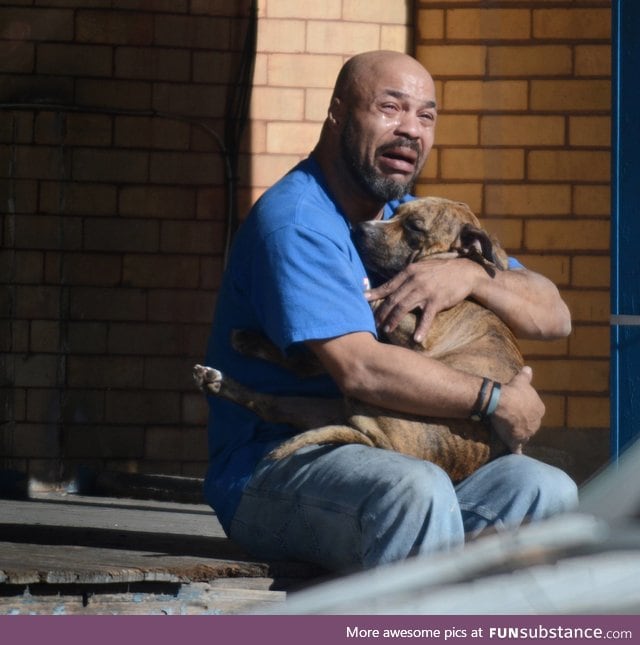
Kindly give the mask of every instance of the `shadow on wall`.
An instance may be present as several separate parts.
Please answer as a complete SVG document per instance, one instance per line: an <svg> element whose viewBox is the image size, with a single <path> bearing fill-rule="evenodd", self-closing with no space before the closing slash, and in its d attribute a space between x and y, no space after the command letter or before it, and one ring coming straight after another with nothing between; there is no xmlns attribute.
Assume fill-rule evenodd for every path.
<svg viewBox="0 0 640 645"><path fill-rule="evenodd" d="M24 474L45 486L68 481L80 464L100 469L201 476L206 462L205 403L191 383L191 365L203 355L212 309L229 240L238 222L238 158L247 118L255 55L257 3L247 1L192 8L178 1L170 12L150 7L134 11L5 7L6 25L0 34L3 67L0 76L0 158L9 175L0 190L5 219L2 266L9 285L2 300L2 428L0 432L0 467Z"/></svg>

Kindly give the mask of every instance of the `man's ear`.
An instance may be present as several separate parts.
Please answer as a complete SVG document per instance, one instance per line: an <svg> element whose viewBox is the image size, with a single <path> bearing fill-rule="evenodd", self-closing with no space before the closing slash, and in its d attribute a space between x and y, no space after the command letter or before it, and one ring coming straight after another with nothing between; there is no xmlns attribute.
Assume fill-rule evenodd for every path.
<svg viewBox="0 0 640 645"><path fill-rule="evenodd" d="M328 119L332 126L341 126L343 119L344 107L343 103L339 97L333 97L330 104L328 112Z"/></svg>

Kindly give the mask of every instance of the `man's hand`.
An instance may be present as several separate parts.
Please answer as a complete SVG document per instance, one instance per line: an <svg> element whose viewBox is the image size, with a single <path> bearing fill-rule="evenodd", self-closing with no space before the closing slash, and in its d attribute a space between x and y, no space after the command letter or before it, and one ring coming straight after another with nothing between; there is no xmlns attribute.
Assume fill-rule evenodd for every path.
<svg viewBox="0 0 640 645"><path fill-rule="evenodd" d="M546 340L565 337L571 332L571 318L569 310L552 282L540 274L524 269L497 271L492 278L478 263L467 258L430 258L411 264L391 280L380 286L365 293L368 301L383 300L376 310L376 322L383 331L392 331L410 311L419 311L414 337L417 343L424 339L435 316L440 312L456 305L469 296L492 311L508 325L517 337L540 340Z"/></svg>
<svg viewBox="0 0 640 645"><path fill-rule="evenodd" d="M484 272L481 266L473 261L456 257L451 259L433 258L411 264L389 281L379 287L368 291L365 295L368 301L382 300L375 313L377 325L385 332L392 332L406 315L413 310L419 310L414 336L415 342L421 342L424 338L437 314L458 304L472 294L475 283L480 273Z"/></svg>
<svg viewBox="0 0 640 645"><path fill-rule="evenodd" d="M497 410L490 416L492 427L512 452L520 454L524 446L540 427L542 418L545 412L545 406L535 390L531 385L532 371L530 367L526 366L507 384L503 385L499 404Z"/></svg>

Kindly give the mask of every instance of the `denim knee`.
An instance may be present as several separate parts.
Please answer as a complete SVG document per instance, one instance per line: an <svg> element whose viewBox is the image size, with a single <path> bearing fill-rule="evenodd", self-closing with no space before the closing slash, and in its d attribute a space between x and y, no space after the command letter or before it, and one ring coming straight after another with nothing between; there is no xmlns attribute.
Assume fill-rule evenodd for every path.
<svg viewBox="0 0 640 645"><path fill-rule="evenodd" d="M411 555L437 552L460 546L464 543L464 530L455 490L448 475L434 464L402 456L401 468L388 471L383 475L364 505L362 514L363 566L372 566L405 558Z"/></svg>
<svg viewBox="0 0 640 645"><path fill-rule="evenodd" d="M491 526L496 529L516 527L528 520L540 520L571 509L577 504L577 486L566 473L555 467L526 456L511 454L497 459L487 464L456 487L468 538L473 538Z"/></svg>

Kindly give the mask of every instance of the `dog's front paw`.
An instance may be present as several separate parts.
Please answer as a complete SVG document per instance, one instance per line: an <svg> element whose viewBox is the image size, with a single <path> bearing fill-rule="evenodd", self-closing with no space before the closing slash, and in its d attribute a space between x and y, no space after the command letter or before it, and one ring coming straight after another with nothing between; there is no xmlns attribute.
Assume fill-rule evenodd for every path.
<svg viewBox="0 0 640 645"><path fill-rule="evenodd" d="M222 373L220 371L210 367L199 365L195 365L193 371L193 377L198 387L204 391L208 391L215 394L219 392L222 385L223 377Z"/></svg>

